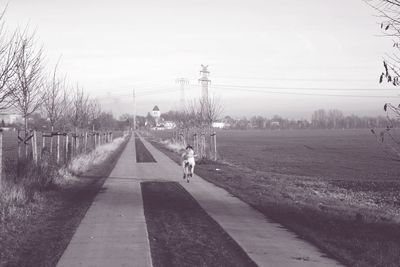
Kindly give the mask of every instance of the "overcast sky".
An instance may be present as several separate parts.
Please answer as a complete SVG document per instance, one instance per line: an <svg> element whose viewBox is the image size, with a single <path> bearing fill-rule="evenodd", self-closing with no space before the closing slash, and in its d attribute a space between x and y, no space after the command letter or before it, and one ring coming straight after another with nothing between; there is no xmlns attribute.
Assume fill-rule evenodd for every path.
<svg viewBox="0 0 400 267"><path fill-rule="evenodd" d="M382 114L382 107L385 102L400 102L398 90L353 90L392 88L385 85L379 85L377 81L382 68L382 57L391 50L391 40L379 36L379 25L373 11L360 0L338 0L332 1L310 0L282 0L278 1L258 0L171 0L135 0L84 0L9 0L6 20L8 28L24 27L28 24L44 47L49 67L61 56L61 71L67 74L70 81L77 82L91 95L100 99L106 109L111 109L115 115L132 111L132 89L136 88L138 113L145 114L157 103L162 112L177 106L179 99L178 85L174 82L176 78L183 77L190 79L191 84L186 91L187 98L192 98L201 93L197 82L201 64L209 65L211 84L210 93L220 96L224 104L224 113L235 117L257 115L270 116L277 114L292 118L309 118L313 110L320 108L339 108L347 114L372 115ZM348 89L341 91L334 91L330 89ZM7 2L0 0L1 6ZM301 88L314 88L307 90Z"/></svg>

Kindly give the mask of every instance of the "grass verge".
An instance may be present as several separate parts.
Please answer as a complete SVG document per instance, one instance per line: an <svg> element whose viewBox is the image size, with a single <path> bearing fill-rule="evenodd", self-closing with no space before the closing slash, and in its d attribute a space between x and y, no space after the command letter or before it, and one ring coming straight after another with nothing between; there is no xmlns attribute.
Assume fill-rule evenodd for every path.
<svg viewBox="0 0 400 267"><path fill-rule="evenodd" d="M238 167L227 163L202 160L196 164L196 173L205 179L221 187L249 204L264 214L269 218L283 225L294 232L300 237L314 244L327 254L348 266L400 266L400 225L393 221L380 218L379 214L375 216L357 208L335 207L334 203L330 205L319 203L315 205L310 205L307 199L313 197L305 193L307 188L304 188L303 194L299 191L294 191L289 185L293 182L294 176L286 177L268 173L257 172L253 170ZM153 145L159 149L179 164L180 158L178 152L179 148L167 148L165 144L150 139ZM295 180L297 182L307 187L307 181ZM284 179L290 179L287 184Z"/></svg>
<svg viewBox="0 0 400 267"><path fill-rule="evenodd" d="M135 140L136 158L136 162L141 163L145 163L156 162L156 161L152 155L147 149L142 142L139 137L135 132Z"/></svg>
<svg viewBox="0 0 400 267"><path fill-rule="evenodd" d="M115 143L102 146L88 155L77 158L69 166L73 172L81 174L77 176L73 175L69 170L63 169L59 172L57 177L52 177L50 187L35 189L31 199L24 198L23 202L13 201L8 213L0 223L0 266L55 266L68 244L80 222L101 187L116 163L127 142L127 138L113 141ZM13 187L17 190L23 190L22 187ZM88 161L84 161L85 156Z"/></svg>
<svg viewBox="0 0 400 267"><path fill-rule="evenodd" d="M153 266L157 267L168 266L228 266L233 267L238 266L257 266L243 250L199 205L182 186L175 182L145 182L141 183L144 205L144 209L149 235Z"/></svg>

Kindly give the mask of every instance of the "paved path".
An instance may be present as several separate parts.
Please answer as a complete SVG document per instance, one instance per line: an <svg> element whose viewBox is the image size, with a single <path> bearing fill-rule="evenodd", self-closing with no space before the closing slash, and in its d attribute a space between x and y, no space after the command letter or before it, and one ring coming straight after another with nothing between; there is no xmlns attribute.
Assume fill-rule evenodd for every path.
<svg viewBox="0 0 400 267"><path fill-rule="evenodd" d="M151 259L146 225L144 215L140 183L138 179L136 167L136 155L135 151L134 138L131 138L112 172L104 184L102 189L87 212L66 250L59 261L57 266L62 267L88 266L105 267L132 266L151 266Z"/></svg>
<svg viewBox="0 0 400 267"><path fill-rule="evenodd" d="M260 213L230 194L195 175L189 184L183 181L180 167L174 162L147 142L142 140L158 163L135 163L134 138L132 138L113 171L104 186L105 191L97 196L95 201L87 213L60 261L58 266L151 266L151 259L143 211L143 206L140 185L140 181L163 180L180 182L214 220L218 222L226 231L247 253L259 266L283 267L298 266L340 266L337 262L324 256L319 250L277 224L270 222Z"/></svg>

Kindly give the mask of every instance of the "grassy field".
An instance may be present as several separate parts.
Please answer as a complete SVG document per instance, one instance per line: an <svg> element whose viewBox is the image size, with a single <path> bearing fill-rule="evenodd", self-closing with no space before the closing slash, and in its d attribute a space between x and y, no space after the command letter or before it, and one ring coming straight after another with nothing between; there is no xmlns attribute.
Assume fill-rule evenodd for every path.
<svg viewBox="0 0 400 267"><path fill-rule="evenodd" d="M272 219L280 223L316 245L326 253L350 266L400 266L400 196L399 161L383 151L372 134L368 130L318 131L217 131L218 148L221 161L200 160L196 167L196 173L245 201ZM171 148L166 142L162 143L152 142L179 163L179 155L168 150L165 145ZM164 138L170 134L155 132L156 136Z"/></svg>
<svg viewBox="0 0 400 267"><path fill-rule="evenodd" d="M260 171L309 177L327 180L371 180L375 181L390 180L398 180L400 176L400 160L385 152L368 129L360 129L356 130L315 130L259 131L217 131L218 143L218 151L220 156L227 161L237 165Z"/></svg>

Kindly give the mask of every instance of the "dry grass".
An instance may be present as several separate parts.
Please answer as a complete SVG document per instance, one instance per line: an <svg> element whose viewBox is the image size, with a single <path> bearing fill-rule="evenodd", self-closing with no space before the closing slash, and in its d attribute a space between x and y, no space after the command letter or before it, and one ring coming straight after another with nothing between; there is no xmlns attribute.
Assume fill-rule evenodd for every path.
<svg viewBox="0 0 400 267"><path fill-rule="evenodd" d="M115 139L110 143L102 145L98 147L94 150L87 154L82 154L74 158L69 164L67 168L71 172L76 175L80 175L90 170L93 166L97 165L107 159L107 157L121 145L125 140L128 136L124 136Z"/></svg>
<svg viewBox="0 0 400 267"><path fill-rule="evenodd" d="M161 143L167 148L172 151L180 154L181 152L185 150L185 148L183 144L174 140L168 139L164 140L161 140L160 143Z"/></svg>
<svg viewBox="0 0 400 267"><path fill-rule="evenodd" d="M37 166L30 162L20 162L18 167L20 174L16 174L15 166L10 161L6 161L6 177L3 178L0 189L0 223L10 219L14 216L18 216L18 213L25 214L30 207L29 203L37 202L41 196L41 192L59 187L65 187L79 180L76 176L86 172L94 166L98 165L105 161L115 150L117 150L126 139L126 135L115 139L113 142L99 146L88 154L82 154L73 159L67 167L60 167L54 164L49 164L45 161L41 161Z"/></svg>

